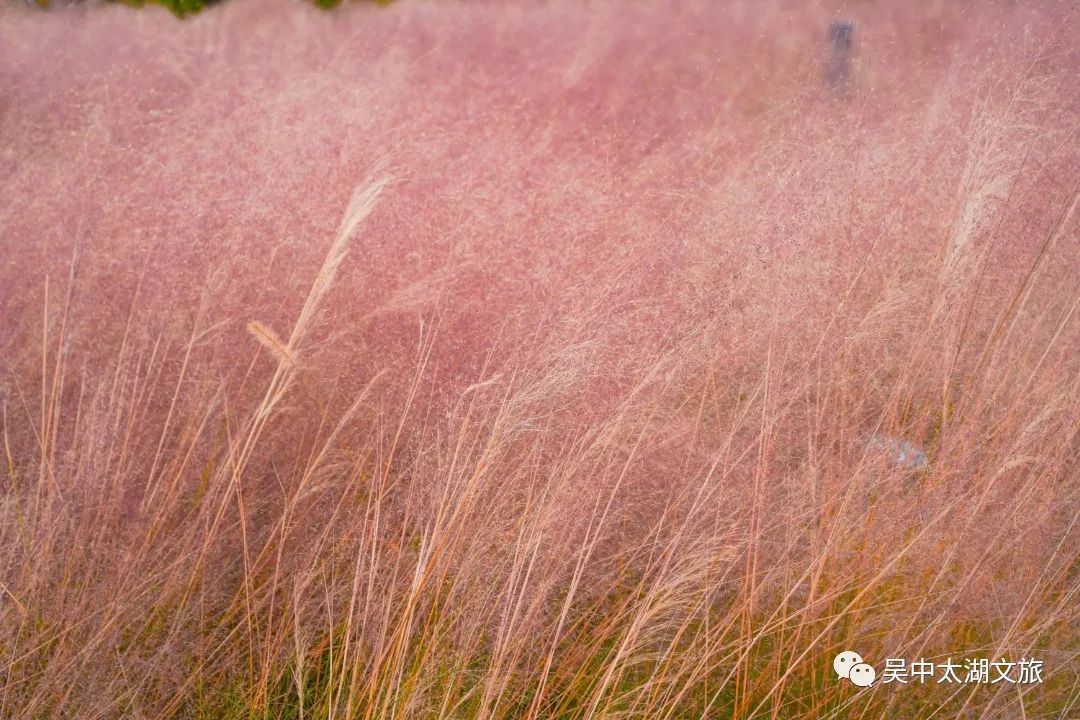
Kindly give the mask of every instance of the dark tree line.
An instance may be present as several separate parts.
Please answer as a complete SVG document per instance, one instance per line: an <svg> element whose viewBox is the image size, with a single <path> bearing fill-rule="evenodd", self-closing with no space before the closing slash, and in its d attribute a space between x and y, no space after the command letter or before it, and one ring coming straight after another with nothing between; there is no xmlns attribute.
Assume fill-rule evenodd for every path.
<svg viewBox="0 0 1080 720"><path fill-rule="evenodd" d="M114 2L134 7L143 7L147 5L154 5L166 7L178 17L183 17L197 13L209 6L221 3L226 0L102 0L106 2ZM368 2L378 5L388 5L394 0L298 0L311 3L323 9L331 9L346 1L361 2ZM79 4L89 0L26 0L26 2L45 8L53 6Z"/></svg>

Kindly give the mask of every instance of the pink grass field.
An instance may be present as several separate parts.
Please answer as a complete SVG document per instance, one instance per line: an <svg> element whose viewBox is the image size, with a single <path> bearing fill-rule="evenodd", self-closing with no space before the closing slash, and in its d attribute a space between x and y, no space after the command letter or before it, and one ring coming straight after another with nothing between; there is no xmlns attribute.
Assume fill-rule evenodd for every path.
<svg viewBox="0 0 1080 720"><path fill-rule="evenodd" d="M402 0L384 7L358 2L327 12L289 0L234 0L181 22L162 9L89 4L43 10L13 2L0 15L0 718L448 720L1080 718L1080 11L1069 2L630 2ZM885 659L1041 661L1039 682L883 682ZM825 82L830 20L855 21L850 78L840 87ZM867 689L835 677L831 659L842 649L859 652L879 675ZM926 463L901 462L888 443L923 450Z"/></svg>

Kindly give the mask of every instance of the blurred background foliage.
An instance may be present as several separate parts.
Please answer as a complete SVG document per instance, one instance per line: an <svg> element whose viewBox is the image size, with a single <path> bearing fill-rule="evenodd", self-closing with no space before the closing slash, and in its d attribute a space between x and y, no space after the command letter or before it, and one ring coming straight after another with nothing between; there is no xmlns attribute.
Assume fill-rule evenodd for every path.
<svg viewBox="0 0 1080 720"><path fill-rule="evenodd" d="M225 0L105 0L134 7L143 7L149 5L155 5L165 7L181 18L197 13L209 6L219 4ZM345 2L364 2L382 6L390 5L395 0L300 0L310 2L323 9L331 9ZM74 4L73 0L34 0L34 4L44 8L57 5L68 4Z"/></svg>

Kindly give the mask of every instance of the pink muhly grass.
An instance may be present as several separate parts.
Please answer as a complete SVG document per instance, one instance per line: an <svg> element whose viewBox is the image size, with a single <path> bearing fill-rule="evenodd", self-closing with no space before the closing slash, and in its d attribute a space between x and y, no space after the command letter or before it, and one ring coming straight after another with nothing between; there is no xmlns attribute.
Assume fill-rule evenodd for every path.
<svg viewBox="0 0 1080 720"><path fill-rule="evenodd" d="M831 5L779 3L400 3L322 13L305 5L237 0L181 24L161 10L84 6L44 13L17 6L0 8L4 198L0 207L0 717L459 718L1066 717L1080 706L1074 675L1080 623L1080 476L1076 471L1080 406L1080 265L1076 13L1062 3L987 3L969 11L880 1L851 9L858 43L843 93L822 82ZM847 648L870 658L1041 657L1047 669L1040 685L853 687L832 676L831 656ZM896 462L898 447L924 450L925 463Z"/></svg>

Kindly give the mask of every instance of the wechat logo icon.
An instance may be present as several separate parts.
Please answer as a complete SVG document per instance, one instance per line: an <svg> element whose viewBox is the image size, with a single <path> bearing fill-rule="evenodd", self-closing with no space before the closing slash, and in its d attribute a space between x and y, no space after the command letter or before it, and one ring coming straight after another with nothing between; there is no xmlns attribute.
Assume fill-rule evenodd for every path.
<svg viewBox="0 0 1080 720"><path fill-rule="evenodd" d="M858 687L870 687L876 679L876 671L872 666L864 662L862 656L852 651L843 651L833 658L833 668L839 678L847 679Z"/></svg>

